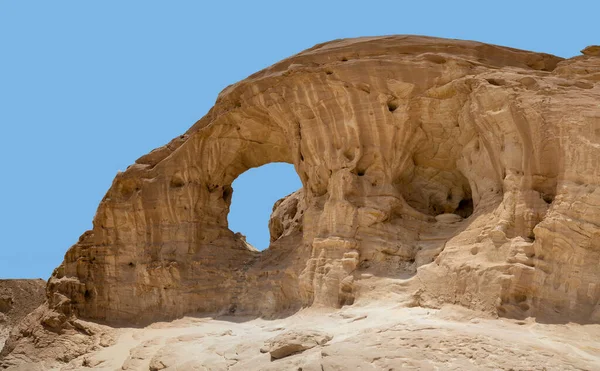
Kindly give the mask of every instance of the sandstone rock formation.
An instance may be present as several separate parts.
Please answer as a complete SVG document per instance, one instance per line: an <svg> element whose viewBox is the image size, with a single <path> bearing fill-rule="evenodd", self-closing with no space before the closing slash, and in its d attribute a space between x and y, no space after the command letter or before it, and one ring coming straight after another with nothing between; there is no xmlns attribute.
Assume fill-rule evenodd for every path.
<svg viewBox="0 0 600 371"><path fill-rule="evenodd" d="M0 279L0 349L2 348L12 326L22 320L26 315L34 310L42 304L46 298L45 291L46 281L39 279L35 280L21 279Z"/></svg>
<svg viewBox="0 0 600 371"><path fill-rule="evenodd" d="M543 321L600 322L600 95L600 60L594 47L584 49L584 55L569 59L475 42L412 36L393 36L331 41L314 47L282 61L223 90L210 112L180 137L146 155L117 176L98 208L91 231L84 232L48 281L48 301L37 319L56 329L73 327L74 317L116 323L144 323L196 313L223 313L273 316L311 306L342 307L392 290L398 294L395 300L406 305L436 307L451 303L498 316L518 318L535 317ZM246 170L272 162L293 163L304 187L275 206L270 226L272 246L259 253L226 227L233 180ZM13 336L9 352L32 333L25 328Z"/></svg>

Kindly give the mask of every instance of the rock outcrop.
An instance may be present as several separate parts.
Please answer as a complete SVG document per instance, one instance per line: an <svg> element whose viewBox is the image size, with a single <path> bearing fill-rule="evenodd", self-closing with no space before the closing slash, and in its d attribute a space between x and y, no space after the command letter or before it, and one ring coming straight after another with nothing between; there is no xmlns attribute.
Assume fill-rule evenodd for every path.
<svg viewBox="0 0 600 371"><path fill-rule="evenodd" d="M314 47L278 63L224 90L209 113L178 138L146 155L117 176L99 207L91 230L83 234L48 281L48 309L59 314L57 327L75 317L112 322L142 323L194 313L230 313L269 316L309 306L342 307L377 293L376 279L397 279L405 304L438 307L447 302L496 315L520 318L534 316L547 321L600 322L600 105L600 60L594 48L586 48L583 55L569 59L475 42L412 36L394 36L331 41ZM272 162L293 163L304 187L275 206L270 226L272 246L259 253L226 227L234 179L245 170Z"/></svg>
<svg viewBox="0 0 600 371"><path fill-rule="evenodd" d="M262 353L269 353L272 359L279 359L293 355L315 347L324 345L332 339L332 336L316 331L306 331L302 332L296 331L289 331L278 335L273 338L266 341L264 347L260 349Z"/></svg>
<svg viewBox="0 0 600 371"><path fill-rule="evenodd" d="M0 279L0 349L2 348L11 328L28 314L33 311L45 301L46 297L45 292L46 282L41 279Z"/></svg>

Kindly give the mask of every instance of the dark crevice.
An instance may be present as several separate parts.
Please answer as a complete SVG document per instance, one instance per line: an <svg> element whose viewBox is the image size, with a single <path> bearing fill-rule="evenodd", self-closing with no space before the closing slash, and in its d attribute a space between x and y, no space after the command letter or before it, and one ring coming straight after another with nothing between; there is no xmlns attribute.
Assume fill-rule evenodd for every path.
<svg viewBox="0 0 600 371"><path fill-rule="evenodd" d="M474 210L474 206L473 201L471 198L465 198L460 201L457 208L454 212L456 214L464 218L471 216Z"/></svg>
<svg viewBox="0 0 600 371"><path fill-rule="evenodd" d="M224 186L223 188L222 197L226 202L230 202L233 191L234 190L230 187L232 186Z"/></svg>
<svg viewBox="0 0 600 371"><path fill-rule="evenodd" d="M497 86L502 86L506 85L506 81L502 79L492 78L488 79L486 79L487 82L492 85Z"/></svg>
<svg viewBox="0 0 600 371"><path fill-rule="evenodd" d="M171 180L170 185L171 188L179 188L184 186L185 185L185 181L179 176L175 175Z"/></svg>
<svg viewBox="0 0 600 371"><path fill-rule="evenodd" d="M541 196L545 203L546 202L547 204L551 204L554 200L555 195L549 194L541 193Z"/></svg>

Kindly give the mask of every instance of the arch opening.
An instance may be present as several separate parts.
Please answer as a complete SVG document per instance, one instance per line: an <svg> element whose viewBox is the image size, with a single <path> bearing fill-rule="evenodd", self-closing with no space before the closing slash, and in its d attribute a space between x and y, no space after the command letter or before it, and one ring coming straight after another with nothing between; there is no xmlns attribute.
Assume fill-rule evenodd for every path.
<svg viewBox="0 0 600 371"><path fill-rule="evenodd" d="M292 164L280 162L273 162L246 171L238 176L231 185L230 204L227 219L229 229L235 233L239 233L243 235L248 243L260 251L267 249L271 241L269 226L269 221L275 205L280 200L293 193L302 187L302 183Z"/></svg>

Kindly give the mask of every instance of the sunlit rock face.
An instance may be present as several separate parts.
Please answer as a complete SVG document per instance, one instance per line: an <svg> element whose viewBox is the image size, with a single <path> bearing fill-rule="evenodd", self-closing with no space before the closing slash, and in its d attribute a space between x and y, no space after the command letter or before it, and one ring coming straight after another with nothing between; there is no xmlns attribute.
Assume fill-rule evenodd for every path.
<svg viewBox="0 0 600 371"><path fill-rule="evenodd" d="M566 60L553 56L473 42L410 36L396 36L331 41L321 44L269 67L224 90L209 113L178 138L144 156L117 177L99 206L93 225L68 252L48 283L49 309L56 311L65 327L74 316L90 319L139 323L197 313L227 312L270 316L312 305L338 307L369 299L378 289L397 291L397 301L427 306L452 303L503 316L600 322L600 188L600 57L592 52ZM270 225L271 247L261 254L227 228L233 180L246 170L272 162L293 163L304 187L276 204Z"/></svg>

